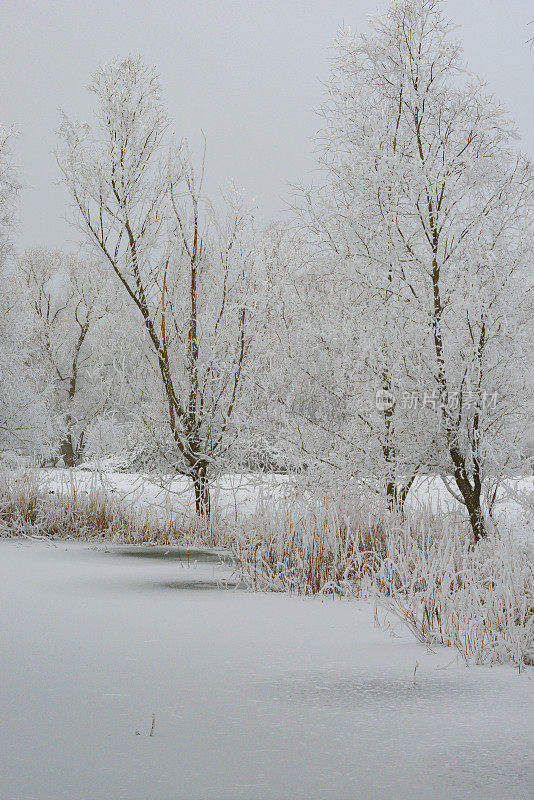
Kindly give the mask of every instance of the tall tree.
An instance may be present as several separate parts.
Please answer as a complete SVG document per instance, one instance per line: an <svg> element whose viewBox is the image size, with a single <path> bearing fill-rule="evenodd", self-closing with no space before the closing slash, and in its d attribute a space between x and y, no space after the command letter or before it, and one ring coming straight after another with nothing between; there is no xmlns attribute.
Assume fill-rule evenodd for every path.
<svg viewBox="0 0 534 800"><path fill-rule="evenodd" d="M12 289L14 281L13 248L12 240L18 184L10 150L11 131L7 131L0 124L0 301L2 305L2 314L0 320L0 452L39 458L48 453L57 429L56 420L50 413L46 395L39 395L36 391L36 377L28 361L28 334L26 320L20 313Z"/></svg>
<svg viewBox="0 0 534 800"><path fill-rule="evenodd" d="M136 310L147 339L159 393L156 427L164 419L170 438L168 460L193 479L197 514L207 517L210 512L209 478L220 466L239 435L236 410L243 397L254 323L252 217L235 192L223 198L223 211L218 215L203 195L203 164L198 174L186 145L170 148L165 144L168 125L154 74L137 59L126 58L100 68L90 87L98 102L96 131L63 118L59 164L76 206L81 227L103 255Z"/></svg>
<svg viewBox="0 0 534 800"><path fill-rule="evenodd" d="M291 362L302 383L299 394L313 400L313 412L309 404L293 409L301 417L300 434L309 441L305 448L346 478L357 478L392 507L402 507L415 477L430 458L436 431L429 425L422 429L416 424L417 409L412 398L420 369L411 356L417 337L416 327L406 314L385 252L380 253L386 264L383 277L374 258L363 258L356 230L358 211L348 191L339 192L329 174L322 191L305 190L304 202L299 208L299 225L305 242L303 259L306 265L292 278L293 288L287 295L292 299Z"/></svg>
<svg viewBox="0 0 534 800"><path fill-rule="evenodd" d="M453 474L456 496L465 504L476 541L486 534L482 505L482 486L504 462L511 463L521 428L527 419L524 350L528 337L527 324L532 302L531 254L532 174L530 163L514 147L514 130L502 108L485 91L481 83L463 73L460 44L451 37L452 26L444 19L440 0L405 0L393 3L385 16L374 21L370 35L340 34L324 113L327 125L321 136L321 161L329 175L334 197L332 212L349 236L364 284L387 301L379 330L386 333L390 318L407 320L405 342L408 373L417 377L420 409L414 431L437 430L436 465L444 475ZM392 336L386 336L385 351L392 347Z"/></svg>

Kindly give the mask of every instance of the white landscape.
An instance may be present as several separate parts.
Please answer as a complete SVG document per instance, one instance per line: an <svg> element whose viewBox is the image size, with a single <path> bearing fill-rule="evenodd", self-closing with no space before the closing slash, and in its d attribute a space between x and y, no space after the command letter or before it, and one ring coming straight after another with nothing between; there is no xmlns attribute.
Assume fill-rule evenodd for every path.
<svg viewBox="0 0 534 800"><path fill-rule="evenodd" d="M534 721L533 668L508 665L468 666L455 649L438 645L422 646L378 596L359 600L328 596L310 597L247 591L226 551L168 545L134 545L42 539L36 531L32 535L0 541L2 751L0 757L2 796L5 800L118 798L128 800L187 798L262 800L266 798L380 798L457 800L493 797L527 800L532 796ZM81 493L99 481L123 494L124 501L162 513L161 489L139 476L81 471L69 477ZM263 490L258 476L225 476L218 497L231 515L235 500L252 515L260 494L274 496L272 479ZM526 541L534 532L517 503L503 500L502 523ZM195 502L191 491L181 480L171 496L175 514ZM44 476L46 490L55 492L70 479L57 471ZM436 504L440 489L422 486L411 501L417 505L429 493ZM532 490L533 478L514 482L513 493Z"/></svg>
<svg viewBox="0 0 534 800"><path fill-rule="evenodd" d="M373 604L335 599L297 598L216 588L230 574L207 555L170 548L133 551L127 546L2 541L2 748L0 759L3 799L52 800L59 798L144 800L148 798L260 799L265 798L438 798L443 800L498 797L526 800L532 796L532 741L534 734L533 677L506 666L466 668L448 648L429 653L400 628L393 635L375 626ZM155 717L154 734L150 737L152 713Z"/></svg>
<svg viewBox="0 0 534 800"><path fill-rule="evenodd" d="M534 786L534 169L534 41L528 0L500 6L483 0L321 0L315 3L233 0L123 2L19 0L0 4L0 40L4 54L0 136L0 800L533 800Z"/></svg>

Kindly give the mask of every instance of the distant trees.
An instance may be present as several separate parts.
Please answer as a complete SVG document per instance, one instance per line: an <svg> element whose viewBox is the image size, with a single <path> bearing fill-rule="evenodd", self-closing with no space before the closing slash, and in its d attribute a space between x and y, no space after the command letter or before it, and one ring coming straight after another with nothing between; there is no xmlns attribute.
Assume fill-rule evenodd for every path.
<svg viewBox="0 0 534 800"><path fill-rule="evenodd" d="M113 360L121 338L117 330L119 305L114 287L102 265L89 256L66 254L56 250L35 248L26 251L17 263L18 297L19 308L28 321L28 335L29 359L42 393L46 394L55 413L61 421L64 431L58 453L69 468L80 463L83 457L88 429L110 404L115 375Z"/></svg>
<svg viewBox="0 0 534 800"><path fill-rule="evenodd" d="M41 457L48 452L57 429L54 419L49 410L46 395L37 394L34 377L27 360L27 320L21 314L11 290L13 279L13 245L12 238L18 185L9 146L12 133L0 126L0 302L3 310L0 319L0 453L4 455L11 454Z"/></svg>
<svg viewBox="0 0 534 800"><path fill-rule="evenodd" d="M154 74L137 59L127 58L100 68L90 87L98 102L98 127L95 131L64 118L61 129L62 147L58 157L64 179L78 209L80 226L108 264L136 311L147 338L159 394L159 409L153 422L158 429L164 419L170 438L168 460L175 468L185 471L193 479L197 514L207 517L210 513L209 476L222 461L240 433L233 423L246 386L255 315L252 216L235 192L224 197L220 215L202 195L204 163L197 174L186 145L169 148L166 144L167 120Z"/></svg>
<svg viewBox="0 0 534 800"><path fill-rule="evenodd" d="M0 264L3 268L12 250L12 235L14 211L19 188L10 150L10 141L14 131L6 129L0 122Z"/></svg>

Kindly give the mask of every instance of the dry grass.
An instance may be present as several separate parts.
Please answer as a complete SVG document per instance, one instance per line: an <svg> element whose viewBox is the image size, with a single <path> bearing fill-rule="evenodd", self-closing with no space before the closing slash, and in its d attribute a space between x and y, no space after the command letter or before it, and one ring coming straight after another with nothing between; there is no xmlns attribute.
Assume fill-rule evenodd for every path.
<svg viewBox="0 0 534 800"><path fill-rule="evenodd" d="M288 504L277 510L265 510L249 521L234 542L234 551L239 561L242 580L255 590L288 591L300 594L334 594L357 597L373 595L383 607L403 621L418 640L429 646L441 644L455 646L468 663L513 662L520 668L534 659L534 555L531 549L494 529L486 541L474 547L467 523L458 516L431 513L428 509L402 517L384 512L366 513L357 502L324 501L308 505Z"/></svg>
<svg viewBox="0 0 534 800"><path fill-rule="evenodd" d="M29 472L1 473L0 478L0 536L22 536L38 538L101 540L129 544L187 545L220 546L221 534L215 521L209 524L204 523L196 517L177 515L169 519L164 520L148 510L133 509L124 505L119 495L112 494L95 485L88 490L80 488L74 481L68 481L59 489L51 490L40 482L38 473Z"/></svg>
<svg viewBox="0 0 534 800"><path fill-rule="evenodd" d="M485 540L473 547L462 526L451 526L445 533L430 536L423 530L393 533L389 538L387 554L376 574L376 583L384 606L400 617L419 640L431 646L437 643L454 646L466 661L479 664L513 662L519 668L534 661L534 555L532 549L518 543L508 535L493 530Z"/></svg>
<svg viewBox="0 0 534 800"><path fill-rule="evenodd" d="M365 589L374 570L374 563L385 551L385 529L380 520L374 522L355 505L334 503L304 505L294 502L287 502L274 508L267 508L249 519L235 536L233 550L241 566L241 577L251 588L274 591L288 591L299 594L309 595L329 593L360 596Z"/></svg>

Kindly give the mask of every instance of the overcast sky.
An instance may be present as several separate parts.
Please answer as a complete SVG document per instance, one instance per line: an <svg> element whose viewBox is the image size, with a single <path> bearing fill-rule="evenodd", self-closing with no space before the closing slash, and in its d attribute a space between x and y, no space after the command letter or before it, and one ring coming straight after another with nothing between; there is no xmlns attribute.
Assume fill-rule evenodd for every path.
<svg viewBox="0 0 534 800"><path fill-rule="evenodd" d="M59 107L77 119L89 119L92 99L85 88L98 65L118 55L138 54L160 74L165 100L178 135L198 142L201 128L207 136L208 189L233 180L256 200L260 216L267 220L283 213L288 195L288 184L312 179L314 163L310 138L320 123L314 113L322 99L321 83L328 75L329 46L340 24L363 31L368 17L387 5L379 0L0 0L0 121L19 130L15 153L23 186L17 242L19 247L42 245L69 248L77 236L65 220L67 195L58 182L58 172L53 154ZM483 77L491 90L509 107L518 124L525 150L534 156L534 52L526 42L533 33L534 3L530 0L448 0L445 4L449 17L459 25L469 68Z"/></svg>

